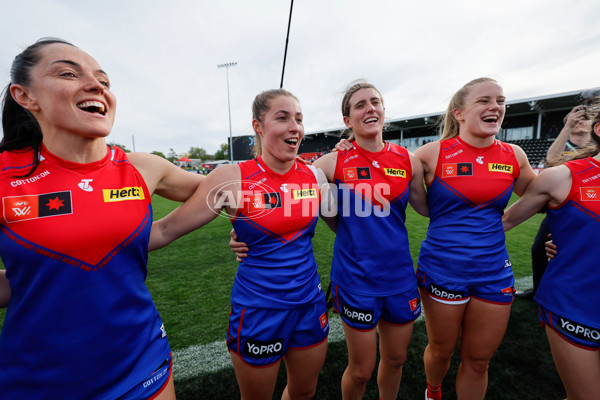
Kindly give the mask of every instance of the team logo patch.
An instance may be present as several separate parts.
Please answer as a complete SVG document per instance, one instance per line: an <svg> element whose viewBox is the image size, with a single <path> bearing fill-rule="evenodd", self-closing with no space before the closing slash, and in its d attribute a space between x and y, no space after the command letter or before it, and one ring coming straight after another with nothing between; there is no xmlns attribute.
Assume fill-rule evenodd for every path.
<svg viewBox="0 0 600 400"><path fill-rule="evenodd" d="M581 201L596 201L600 200L600 187L581 187L580 190Z"/></svg>
<svg viewBox="0 0 600 400"><path fill-rule="evenodd" d="M327 326L328 320L327 315L327 311L320 316L320 324L321 328L325 328Z"/></svg>
<svg viewBox="0 0 600 400"><path fill-rule="evenodd" d="M515 291L514 287L507 287L509 288L504 288L501 290L504 295L510 295L514 293Z"/></svg>
<svg viewBox="0 0 600 400"><path fill-rule="evenodd" d="M268 209L272 209L282 207L281 196L279 192L273 192L271 193L263 193L255 194L252 199L249 208L250 212L256 211L260 211Z"/></svg>
<svg viewBox="0 0 600 400"><path fill-rule="evenodd" d="M344 168L343 170L344 178L346 181L371 179L370 167L353 167L351 168Z"/></svg>
<svg viewBox="0 0 600 400"><path fill-rule="evenodd" d="M411 300L410 299L409 304L411 311L416 311L419 306L420 301L419 298L415 298Z"/></svg>
<svg viewBox="0 0 600 400"><path fill-rule="evenodd" d="M512 174L513 172L513 165L494 163L488 163L488 167L489 171L503 172L505 173Z"/></svg>
<svg viewBox="0 0 600 400"><path fill-rule="evenodd" d="M292 193L293 199L317 198L317 194L316 189L296 189L298 190L293 190Z"/></svg>
<svg viewBox="0 0 600 400"><path fill-rule="evenodd" d="M72 214L71 191L65 191L63 192L58 192L35 195L7 197L3 198L4 217L7 223L61 215Z"/></svg>
<svg viewBox="0 0 600 400"><path fill-rule="evenodd" d="M103 194L104 202L115 202L131 200L144 200L144 193L142 187L125 187L118 189L103 189Z"/></svg>
<svg viewBox="0 0 600 400"><path fill-rule="evenodd" d="M459 176L473 176L473 170L472 163L452 163L448 164L442 164L442 178L452 177Z"/></svg>
<svg viewBox="0 0 600 400"><path fill-rule="evenodd" d="M244 349L244 354L249 357L256 358L266 358L283 355L283 351L284 339L280 338L269 342L265 342L257 340L250 339L246 341Z"/></svg>
<svg viewBox="0 0 600 400"><path fill-rule="evenodd" d="M384 168L385 175L389 176L393 176L397 177L406 178L406 170L401 169L389 168Z"/></svg>

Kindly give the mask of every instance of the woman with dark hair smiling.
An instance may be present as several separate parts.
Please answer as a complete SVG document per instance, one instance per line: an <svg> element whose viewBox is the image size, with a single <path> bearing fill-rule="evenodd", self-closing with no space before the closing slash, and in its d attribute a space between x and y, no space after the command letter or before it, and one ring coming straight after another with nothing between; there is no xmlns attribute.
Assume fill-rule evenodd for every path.
<svg viewBox="0 0 600 400"><path fill-rule="evenodd" d="M147 272L148 243L152 221L151 195L156 194L177 201L185 201L205 177L184 172L166 160L149 154L124 152L120 148L107 146L105 138L110 134L115 118L116 102L108 76L95 59L72 44L59 39L42 39L27 48L14 59L11 70L11 82L5 90L2 114L3 136L0 146L0 252L9 286L2 284L0 302L10 298L0 338L0 392L3 399L174 399L171 353L164 326L144 282Z"/></svg>

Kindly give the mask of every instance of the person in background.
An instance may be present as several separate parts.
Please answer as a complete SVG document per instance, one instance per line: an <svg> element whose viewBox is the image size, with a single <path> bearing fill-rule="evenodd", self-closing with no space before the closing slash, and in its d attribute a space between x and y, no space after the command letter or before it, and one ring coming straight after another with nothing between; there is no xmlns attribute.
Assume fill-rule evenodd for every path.
<svg viewBox="0 0 600 400"><path fill-rule="evenodd" d="M186 173L164 159L150 154L124 152L118 147L108 148L106 141L114 123L116 102L108 76L95 59L80 49L61 39L41 39L16 56L12 64L10 81L4 93L2 113L3 138L0 144L0 216L0 256L6 269L0 284L1 302L10 298L0 338L0 393L6 399L93 399L136 398L175 399L171 353L164 326L144 282L147 274L148 241L152 220L151 195L157 194L175 201L185 201L203 181L197 175Z"/></svg>
<svg viewBox="0 0 600 400"><path fill-rule="evenodd" d="M576 158L577 152L588 145L591 139L590 134L590 128L591 120L590 111L585 103L575 107L565 116L563 129L559 133L556 139L547 151L546 159L550 166L555 166L569 159ZM545 253L545 243L548 239L550 232L546 218L544 218L541 223L531 248L531 254L533 278L533 288L522 291L516 291L515 297L526 299L533 299L545 270L548 264L548 260Z"/></svg>
<svg viewBox="0 0 600 400"><path fill-rule="evenodd" d="M427 143L414 153L423 163L429 210L430 224L419 254L417 277L423 303L429 343L425 349L424 362L427 382L426 399L441 400L441 387L448 370L453 352L460 340L461 361L456 379L457 397L461 399L484 399L487 388L489 362L502 341L508 322L514 290L514 279L505 241L501 218L512 193L521 194L535 175L523 150L519 147L495 139L505 115L505 97L501 86L492 78L478 78L464 85L452 98L444 117L442 138L438 141Z"/></svg>
<svg viewBox="0 0 600 400"><path fill-rule="evenodd" d="M237 234L251 249L239 266L232 289L227 344L240 390L242 399L272 399L281 360L285 360L288 382L281 399L311 399L315 395L319 374L326 356L329 327L326 303L312 249L312 240L320 209L320 184L326 184L324 173L295 160L304 133L302 109L296 97L284 89L266 91L256 96L252 108L256 158L238 164L224 165L214 170L191 198L171 213L153 224L149 248L153 250L165 246L177 238L212 221L225 209Z"/></svg>
<svg viewBox="0 0 600 400"><path fill-rule="evenodd" d="M592 119L591 137L595 143L587 148L578 150L577 159L543 171L530 185L523 196L506 211L503 218L504 228L508 230L527 219L546 206L548 223L552 232L552 240L559 250L554 256L542 278L534 299L539 305L539 316L541 324L545 329L558 373L564 386L569 400L600 399L600 314L600 292L597 288L600 284L597 255L594 250L597 246L596 235L600 228L600 204L598 200L599 190L596 180L600 174L600 111Z"/></svg>

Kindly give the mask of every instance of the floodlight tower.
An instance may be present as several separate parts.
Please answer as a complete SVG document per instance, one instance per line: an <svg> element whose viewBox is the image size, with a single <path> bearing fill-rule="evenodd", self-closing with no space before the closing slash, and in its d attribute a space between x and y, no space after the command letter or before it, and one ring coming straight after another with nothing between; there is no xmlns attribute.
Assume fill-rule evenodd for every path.
<svg viewBox="0 0 600 400"><path fill-rule="evenodd" d="M229 85L228 72L229 68L237 65L237 62L231 62L217 65L218 68L226 68L227 88L228 109L229 119L229 147L230 163L233 164L233 143L232 138L231 119L230 102L229 89Z"/></svg>

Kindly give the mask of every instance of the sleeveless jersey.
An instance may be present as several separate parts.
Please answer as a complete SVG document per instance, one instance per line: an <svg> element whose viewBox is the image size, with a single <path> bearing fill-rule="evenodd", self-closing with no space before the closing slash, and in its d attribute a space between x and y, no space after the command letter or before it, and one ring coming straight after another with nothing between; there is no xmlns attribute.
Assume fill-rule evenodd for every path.
<svg viewBox="0 0 600 400"><path fill-rule="evenodd" d="M559 249L557 256L551 260L543 276L535 298L537 302L549 310L561 316L600 330L600 289L600 271L598 267L598 253L594 250L598 245L596 233L600 231L600 164L592 158L587 158L564 163L571 171L572 183L568 198L557 208L548 208L547 215L553 241Z"/></svg>
<svg viewBox="0 0 600 400"><path fill-rule="evenodd" d="M480 148L469 145L458 137L440 141L440 149L434 179L428 187L428 200L430 220L426 238L423 242L419 256L419 269L432 276L460 283L480 283L505 278L513 274L505 243L505 236L501 220L505 208L511 196L514 184L520 173L520 168L512 147L496 139L490 147Z"/></svg>
<svg viewBox="0 0 600 400"><path fill-rule="evenodd" d="M369 152L353 143L354 149L338 153L334 177L338 195L338 224L331 270L331 281L348 291L369 296L383 296L402 292L416 285L413 262L410 254L408 238L405 222L410 183L412 178L412 170L408 151L401 146L385 142L384 150L377 152Z"/></svg>
<svg viewBox="0 0 600 400"><path fill-rule="evenodd" d="M145 284L148 241L152 220L150 196L142 176L128 161L124 152L115 146L102 160L88 164L79 164L60 159L42 148L39 167L27 178L14 178L29 172L33 152L0 152L0 253L11 285L11 296L0 338L0 392L2 398L13 399L110 399L126 392L152 372L170 351L162 323Z"/></svg>
<svg viewBox="0 0 600 400"><path fill-rule="evenodd" d="M248 256L239 265L235 278L232 291L231 302L238 305L263 308L286 309L311 304L324 299L311 242L319 216L320 193L315 174L308 166L296 162L289 172L282 175L274 172L259 157L239 164L241 170L243 203L232 223L240 241L247 243L249 249Z"/></svg>

